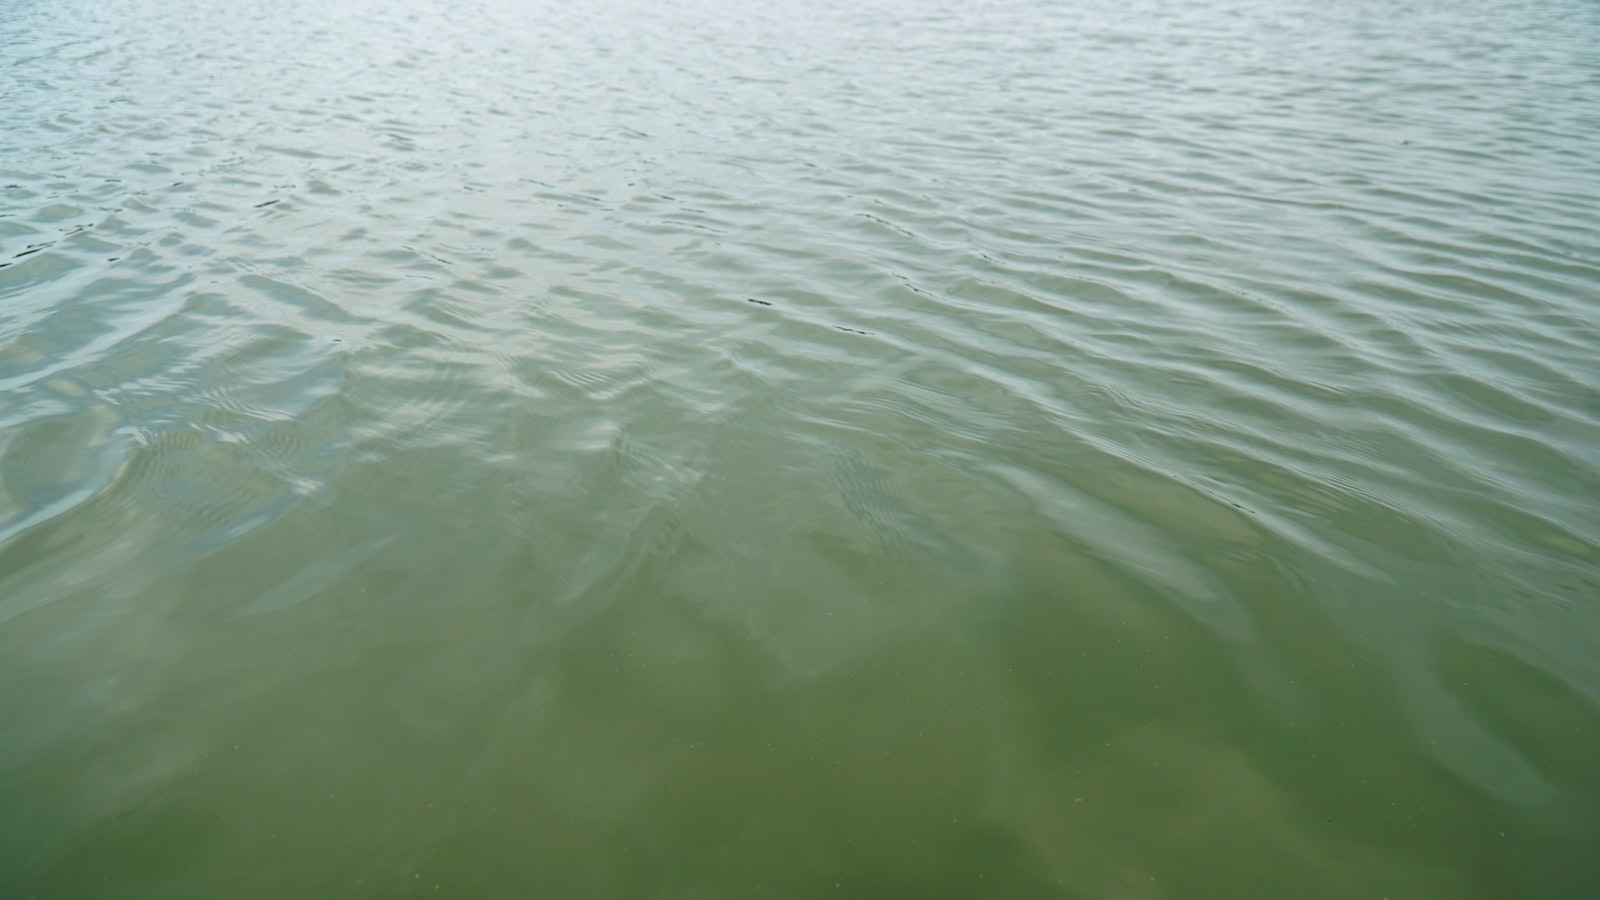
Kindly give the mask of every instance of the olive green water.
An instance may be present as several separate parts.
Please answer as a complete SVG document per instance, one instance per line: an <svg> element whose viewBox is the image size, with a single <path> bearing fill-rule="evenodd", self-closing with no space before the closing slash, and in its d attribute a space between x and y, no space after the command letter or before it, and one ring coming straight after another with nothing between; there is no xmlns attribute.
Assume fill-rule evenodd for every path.
<svg viewBox="0 0 1600 900"><path fill-rule="evenodd" d="M1082 2L307 0L11 0L0 24L0 898L574 897L1595 898L1600 892L1600 8L1587 0Z"/></svg>

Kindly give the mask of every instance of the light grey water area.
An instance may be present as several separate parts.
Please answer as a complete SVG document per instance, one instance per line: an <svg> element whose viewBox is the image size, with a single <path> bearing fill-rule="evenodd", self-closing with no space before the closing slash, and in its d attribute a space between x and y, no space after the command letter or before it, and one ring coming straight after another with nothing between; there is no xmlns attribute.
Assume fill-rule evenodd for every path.
<svg viewBox="0 0 1600 900"><path fill-rule="evenodd" d="M1329 898L1600 898L1600 6L1591 0L992 0L600 0L240 0L7 0L0 8L0 898Z"/></svg>

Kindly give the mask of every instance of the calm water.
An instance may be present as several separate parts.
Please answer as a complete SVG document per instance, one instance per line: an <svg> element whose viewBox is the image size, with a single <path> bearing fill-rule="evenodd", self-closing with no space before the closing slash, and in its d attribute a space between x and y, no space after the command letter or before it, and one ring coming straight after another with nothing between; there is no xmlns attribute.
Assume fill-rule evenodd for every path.
<svg viewBox="0 0 1600 900"><path fill-rule="evenodd" d="M1600 12L1593 0L1171 0L840 0L553 3L549 0L9 0L0 32L0 897L398 897L1595 898L1600 891Z"/></svg>

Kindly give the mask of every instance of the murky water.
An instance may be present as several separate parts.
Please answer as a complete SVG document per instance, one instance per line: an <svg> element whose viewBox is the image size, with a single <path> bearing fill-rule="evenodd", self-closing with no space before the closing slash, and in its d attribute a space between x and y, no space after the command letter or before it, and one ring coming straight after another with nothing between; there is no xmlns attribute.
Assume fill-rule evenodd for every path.
<svg viewBox="0 0 1600 900"><path fill-rule="evenodd" d="M0 897L998 897L1593 898L1600 890L1600 8L1587 0L1070 2L369 0L11 0L0 33Z"/></svg>

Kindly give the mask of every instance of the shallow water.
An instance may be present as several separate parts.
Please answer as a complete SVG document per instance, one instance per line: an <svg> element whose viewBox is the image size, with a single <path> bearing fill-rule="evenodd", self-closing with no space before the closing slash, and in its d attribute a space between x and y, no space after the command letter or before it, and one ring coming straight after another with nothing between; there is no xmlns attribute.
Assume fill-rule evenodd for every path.
<svg viewBox="0 0 1600 900"><path fill-rule="evenodd" d="M1600 887L1600 9L1587 0L1309 3L1302 0L680 3L68 0L8 4L0 57L0 889L6 897L1192 897L1592 898Z"/></svg>

